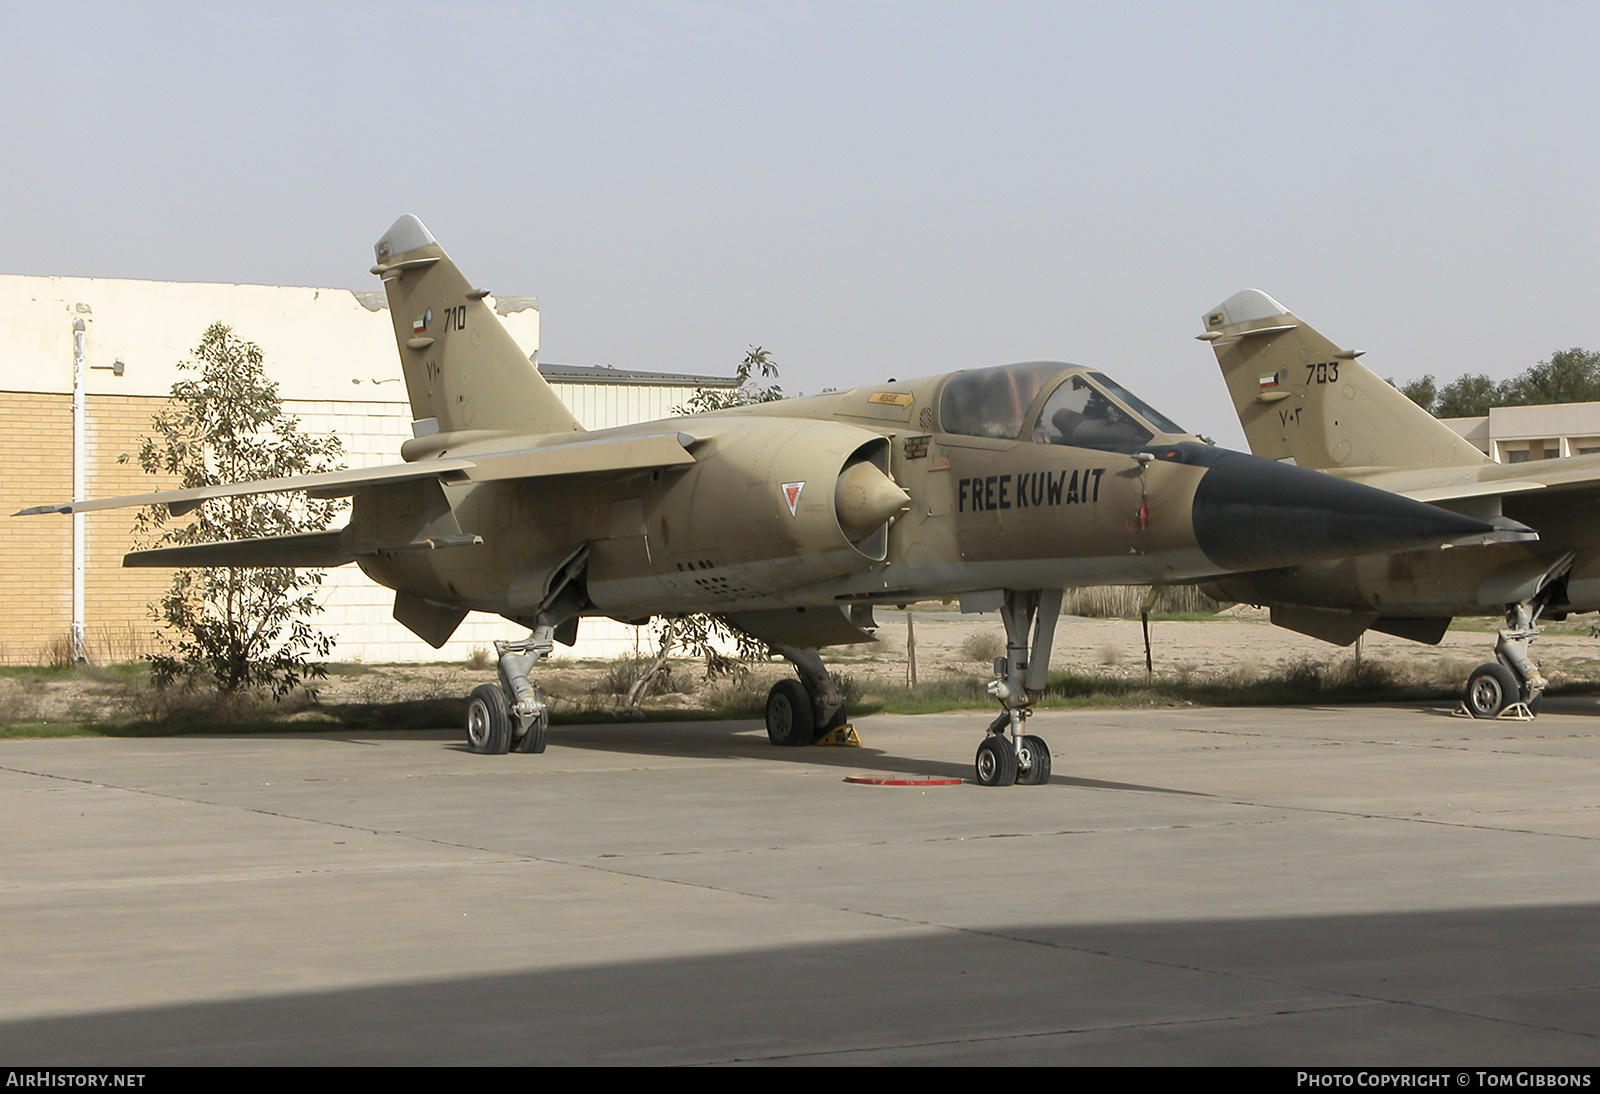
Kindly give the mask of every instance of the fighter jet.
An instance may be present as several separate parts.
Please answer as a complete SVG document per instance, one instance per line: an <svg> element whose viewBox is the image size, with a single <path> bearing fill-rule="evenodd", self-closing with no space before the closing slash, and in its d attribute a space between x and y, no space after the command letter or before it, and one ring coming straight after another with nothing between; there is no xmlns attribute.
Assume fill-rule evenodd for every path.
<svg viewBox="0 0 1600 1094"><path fill-rule="evenodd" d="M396 594L394 617L437 648L471 610L498 614L532 631L525 640L499 643L498 681L477 687L468 704L467 745L476 752L544 751L549 710L530 673L558 642L573 643L581 618L603 615L636 624L658 615L714 613L795 664L798 675L771 688L765 725L775 745L808 745L849 716L818 650L872 639L874 605L958 597L966 610L1002 609L1008 644L989 689L1000 708L976 751L976 781L991 786L1048 782L1050 750L1025 724L1044 681L1064 587L1172 582L1376 552L1495 537L1492 524L1350 482L1203 444L1100 372L1052 361L987 368L586 433L418 218L405 215L378 242L373 270L386 289L415 423L398 465L34 508L25 512L71 512L158 502L181 514L212 498L292 490L353 498L347 526L315 534L131 552L125 566L335 566L353 562Z"/></svg>
<svg viewBox="0 0 1600 1094"><path fill-rule="evenodd" d="M1504 615L1493 660L1476 668L1467 681L1464 707L1476 717L1494 717L1522 702L1517 714L1536 714L1546 682L1527 652L1541 619L1600 609L1600 522L1593 509L1600 492L1600 454L1499 465L1356 360L1361 352L1340 349L1264 292L1246 289L1205 314L1200 339L1211 343L1253 453L1399 493L1504 527L1501 543L1471 551L1384 553L1230 576L1208 587L1220 599L1270 605L1275 624L1345 646L1369 628L1420 642L1438 643L1454 615Z"/></svg>

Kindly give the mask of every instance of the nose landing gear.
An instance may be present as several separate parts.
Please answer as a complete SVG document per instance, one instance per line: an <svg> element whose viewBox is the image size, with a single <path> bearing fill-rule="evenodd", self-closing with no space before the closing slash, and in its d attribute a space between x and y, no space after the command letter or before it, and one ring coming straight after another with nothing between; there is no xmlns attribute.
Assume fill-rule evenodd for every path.
<svg viewBox="0 0 1600 1094"><path fill-rule="evenodd" d="M1001 703L1002 711L990 725L977 751L974 765L976 781L984 786L1039 785L1050 781L1051 753L1042 737L1022 733L1036 696L1043 689L1063 594L1061 590L1027 591L1005 590L1001 614L1007 631L1007 657L995 660L996 679L987 686L987 692Z"/></svg>

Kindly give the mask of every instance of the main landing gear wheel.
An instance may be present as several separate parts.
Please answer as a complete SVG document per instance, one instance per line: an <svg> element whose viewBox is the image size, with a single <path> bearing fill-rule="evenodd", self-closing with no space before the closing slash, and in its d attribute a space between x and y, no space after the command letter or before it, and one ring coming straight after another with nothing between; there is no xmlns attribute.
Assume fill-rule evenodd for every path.
<svg viewBox="0 0 1600 1094"><path fill-rule="evenodd" d="M1479 666L1468 678L1464 705L1472 717L1486 719L1497 717L1505 707L1520 699L1521 689L1513 673L1499 662L1490 662Z"/></svg>
<svg viewBox="0 0 1600 1094"><path fill-rule="evenodd" d="M784 679L777 682L769 693L766 712L766 727L771 743L782 746L803 746L812 744L816 736L815 715L812 700L799 680Z"/></svg>
<svg viewBox="0 0 1600 1094"><path fill-rule="evenodd" d="M1029 735L1022 738L1022 755L1016 780L1017 785L1041 785L1049 782L1051 772L1051 754L1045 741L1039 736Z"/></svg>
<svg viewBox="0 0 1600 1094"><path fill-rule="evenodd" d="M467 741L470 751L481 754L503 754L508 751L511 737L511 724L508 706L503 692L497 684L483 684L474 689L469 700L467 715Z"/></svg>
<svg viewBox="0 0 1600 1094"><path fill-rule="evenodd" d="M1018 781L1018 761L1015 748L1006 737L998 735L989 735L979 744L975 760L975 770L978 783L985 786L1011 786Z"/></svg>
<svg viewBox="0 0 1600 1094"><path fill-rule="evenodd" d="M546 751L549 722L548 711L541 706L524 733L517 741L513 750L519 753L541 754Z"/></svg>

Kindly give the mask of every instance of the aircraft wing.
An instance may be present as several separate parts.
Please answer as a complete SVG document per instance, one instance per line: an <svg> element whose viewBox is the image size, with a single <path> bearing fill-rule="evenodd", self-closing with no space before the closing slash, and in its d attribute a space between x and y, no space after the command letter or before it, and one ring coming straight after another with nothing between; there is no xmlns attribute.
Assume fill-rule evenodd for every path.
<svg viewBox="0 0 1600 1094"><path fill-rule="evenodd" d="M1505 466L1505 475L1489 477L1500 465L1471 470L1467 473L1442 473L1437 469L1416 469L1394 470L1371 475L1351 475L1355 480L1367 485L1402 494L1415 500L1432 503L1480 497L1484 498L1545 491L1551 492L1600 491L1600 460L1585 456Z"/></svg>
<svg viewBox="0 0 1600 1094"><path fill-rule="evenodd" d="M679 432L594 439L594 434L575 434L588 439L531 446L514 450L323 473L126 496L40 505L21 510L13 515L66 514L156 504L167 505L174 516L186 514L211 499L299 491L323 498L347 496L382 485L432 477L446 483L468 483L640 470L694 463L694 458L686 449L696 438Z"/></svg>

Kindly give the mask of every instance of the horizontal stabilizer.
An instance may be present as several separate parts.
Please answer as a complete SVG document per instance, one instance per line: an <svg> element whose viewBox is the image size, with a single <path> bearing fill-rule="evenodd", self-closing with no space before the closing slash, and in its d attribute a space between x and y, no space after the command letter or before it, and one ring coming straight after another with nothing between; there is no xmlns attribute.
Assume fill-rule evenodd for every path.
<svg viewBox="0 0 1600 1094"><path fill-rule="evenodd" d="M320 568L335 567L354 561L355 555L342 544L342 528L329 531L246 540L166 547L132 552L124 556L123 567L299 567Z"/></svg>

